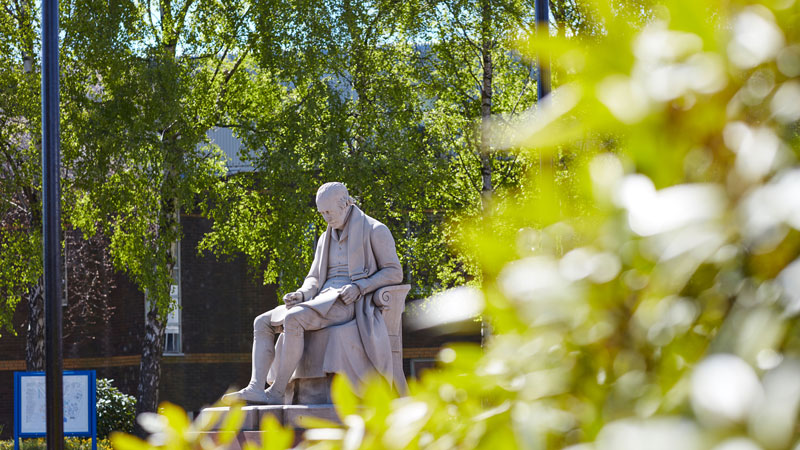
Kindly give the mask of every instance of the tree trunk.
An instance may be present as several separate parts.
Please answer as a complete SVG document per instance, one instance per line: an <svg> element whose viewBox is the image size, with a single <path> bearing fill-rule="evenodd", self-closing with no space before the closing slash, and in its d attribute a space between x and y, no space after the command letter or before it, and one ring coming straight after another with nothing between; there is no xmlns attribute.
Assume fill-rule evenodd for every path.
<svg viewBox="0 0 800 450"><path fill-rule="evenodd" d="M160 364L163 353L165 340L166 317L160 317L159 310L163 311L156 299L149 301L145 293L146 304L148 309L145 320L145 331L142 344L142 353L140 365L140 380L138 388L137 411L137 416L144 412L156 412L158 404L158 393L161 370ZM164 229L173 229L178 226L179 210L177 200L173 201L162 201L160 215ZM175 279L175 262L177 258L177 247L173 242L165 249L159 249L155 251L167 251L168 269L171 279ZM137 422L134 431L139 437L145 437L146 433ZM171 176L173 172L167 171L167 177ZM163 191L163 198L169 198Z"/></svg>
<svg viewBox="0 0 800 450"><path fill-rule="evenodd" d="M160 379L160 364L163 351L165 322L158 317L158 307L153 301L146 315L145 322L145 332L143 338L136 414L138 415L144 412L155 412L158 404L158 390ZM145 433L137 421L135 431L140 437L144 437Z"/></svg>
<svg viewBox="0 0 800 450"><path fill-rule="evenodd" d="M493 191L492 176L493 169L488 134L492 109L493 85L493 65L491 52L493 45L491 25L491 9L490 0L481 0L481 51L483 72L482 77L481 100L480 153L482 184L481 191L482 211L487 214ZM485 316L481 316L481 347L485 346L491 335L491 329Z"/></svg>
<svg viewBox="0 0 800 450"><path fill-rule="evenodd" d="M27 294L27 301L29 310L28 319L28 327L26 337L26 370L31 371L44 371L44 330L45 325L44 308L44 281L43 276L40 276L35 284L31 286Z"/></svg>
<svg viewBox="0 0 800 450"><path fill-rule="evenodd" d="M147 310L145 321L145 332L143 337L136 414L157 411L161 370L160 364L165 342L166 317L160 317L159 311L164 310L157 297L149 301L147 293L145 295ZM177 149L174 145L176 137L172 137L162 142L164 154L164 170L160 185L161 200L158 225L156 223L156 252L166 251L169 262L167 269L174 280L175 251L173 244L163 249L162 244L163 237L171 234L167 231L174 230L178 225L177 216L179 212L177 200L168 201L164 199L175 199L175 194L170 187L179 186L178 176L174 169L175 153ZM173 4L169 1L161 1L160 6L162 44L171 65L175 63L177 35L181 31L176 29L175 16L172 9ZM144 438L146 433L137 422L133 433ZM186 0L187 7L191 4L191 0ZM166 130L161 130L162 137Z"/></svg>
<svg viewBox="0 0 800 450"><path fill-rule="evenodd" d="M490 154L488 135L489 120L491 116L493 91L493 66L491 53L493 45L491 33L491 6L489 0L482 0L481 5L481 32L482 42L481 51L483 72L482 77L481 100L480 148L481 172L482 183L481 190L482 209L486 211L493 191L492 178L492 158Z"/></svg>

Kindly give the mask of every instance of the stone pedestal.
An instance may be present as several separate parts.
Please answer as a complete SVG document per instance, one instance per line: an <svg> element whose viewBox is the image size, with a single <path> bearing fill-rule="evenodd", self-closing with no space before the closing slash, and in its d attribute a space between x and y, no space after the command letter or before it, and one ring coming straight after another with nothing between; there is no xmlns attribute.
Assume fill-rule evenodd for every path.
<svg viewBox="0 0 800 450"><path fill-rule="evenodd" d="M308 405L252 405L243 407L245 417L242 428L236 436L227 446L227 450L240 450L244 448L247 441L260 447L261 440L269 438L260 429L260 424L264 417L270 415L276 418L283 426L295 428L295 445L297 444L305 428L304 418L310 417L336 423L341 423L333 404L310 404ZM220 431L225 414L229 411L229 407L213 407L203 409L198 416L198 420L211 420L215 422L202 434L217 442L225 435L229 440L231 432Z"/></svg>
<svg viewBox="0 0 800 450"><path fill-rule="evenodd" d="M259 431L261 422L266 415L273 415L282 425L295 428L303 428L303 417L317 418L336 423L341 422L332 404L310 404L308 405L252 405L243 407L245 418L241 431ZM228 407L203 408L197 420L203 420L203 415L218 415L214 424L210 427L209 432L216 432L220 429L224 415L229 411Z"/></svg>
<svg viewBox="0 0 800 450"><path fill-rule="evenodd" d="M333 375L329 373L326 377L308 378L296 379L292 381L287 389L287 394L292 404L301 405L305 405L332 404L331 394L330 396Z"/></svg>

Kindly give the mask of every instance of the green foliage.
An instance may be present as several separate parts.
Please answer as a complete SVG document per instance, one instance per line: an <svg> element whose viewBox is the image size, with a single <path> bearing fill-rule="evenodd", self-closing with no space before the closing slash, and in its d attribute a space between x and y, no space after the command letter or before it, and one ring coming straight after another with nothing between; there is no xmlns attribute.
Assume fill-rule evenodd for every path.
<svg viewBox="0 0 800 450"><path fill-rule="evenodd" d="M116 431L129 433L133 432L136 409L136 399L132 396L127 395L121 392L111 384L113 380L101 378L97 380L97 434L99 438L104 439L108 437L111 433Z"/></svg>
<svg viewBox="0 0 800 450"><path fill-rule="evenodd" d="M63 24L64 73L80 73L81 83L68 83L62 91L64 107L63 123L71 138L62 144L64 170L69 174L64 209L72 224L90 235L98 231L107 237L114 267L127 273L145 295L147 312L142 340L142 366L137 409L151 412L157 405L160 356L163 348L163 331L169 311L176 307L170 296L170 285L174 284L177 245L181 235L180 213L197 211L198 205L213 195L225 170L220 150L209 143L206 133L221 117L219 113L227 99L226 90L238 79L233 77L247 53L248 1L167 0L157 4L146 0L73 0L60 4L65 16Z"/></svg>
<svg viewBox="0 0 800 450"><path fill-rule="evenodd" d="M570 173L533 172L518 193L497 198L489 214L462 229L462 247L476 255L484 273L485 315L494 332L484 349L458 346L440 353L442 371L429 371L412 389L412 398L424 403L408 427L416 437L401 447L493 447L557 448L580 443L589 448L646 448L663 441L666 448L706 448L737 443L766 448L793 448L797 441L797 397L781 398L798 374L795 299L799 224L790 217L798 206L789 193L797 179L796 113L787 109L799 71L794 59L798 7L791 2L760 5L671 1L657 7L643 26L602 1L592 5L606 32L594 41L537 38L523 48L552 58L563 84L552 96L552 103L518 124L504 128L499 146L524 146L532 157L573 159ZM394 436L394 425L387 423L382 436ZM768 419L774 413L786 419L780 423ZM759 36L747 34L760 25ZM780 197L781 207L769 206Z"/></svg>
<svg viewBox="0 0 800 450"><path fill-rule="evenodd" d="M171 307L169 292L175 258L173 244L182 234L177 215L180 209L192 211L200 200L198 193L214 190L224 167L219 150L207 144L206 131L216 123L218 105L224 101L225 86L235 69L233 61L210 58L221 48L238 52L245 10L241 2L211 2L187 0L183 2L166 2L156 14L148 2L126 1L118 5L87 1L69 2L72 13L63 25L68 34L64 46L70 49L72 59L91 69L81 85L65 92L66 101L75 106L65 111L71 128L78 139L64 150L67 170L72 174L73 197L67 208L77 225L89 233L98 229L110 237L110 247L115 267L127 271L163 319Z"/></svg>
<svg viewBox="0 0 800 450"><path fill-rule="evenodd" d="M17 305L42 272L41 264L40 191L41 161L38 143L40 132L40 79L33 56L37 52L38 10L34 4L24 3L0 10L0 89L0 190L0 256L5 263L0 268L0 332L14 332L11 320ZM31 72L26 72L23 60L25 56L31 58Z"/></svg>
<svg viewBox="0 0 800 450"><path fill-rule="evenodd" d="M367 212L391 225L403 258L424 292L472 280L481 282L481 311L492 332L482 347L458 344L439 353L440 368L411 383L411 396L398 398L381 382L368 383L357 397L342 379L335 382L333 395L344 426L333 432L310 429L302 446L328 448L576 448L587 449L748 447L786 450L797 447L800 367L797 313L800 243L798 145L800 90L800 5L790 0L711 2L672 0L660 2L556 2L553 15L562 26L555 36L532 32L529 5L504 2L358 3L283 2L253 5L252 57L240 59L249 70L235 70L228 60L192 63L169 54L182 31L185 48L196 49L211 41L243 45L229 33L205 30L231 30L244 5L203 4L196 11L209 27L184 30L169 20L154 33L146 26L110 46L111 59L90 55L106 87L73 124L92 145L88 157L68 169L95 177L75 204L89 225L111 210L114 250L144 286L162 288L167 276L147 272L170 265L163 246L180 234L168 220L172 198L187 201L201 189L217 195L201 206L216 222L203 247L222 253L241 250L284 290L295 289L308 266L313 238L323 227L313 208L313 193L322 180L344 180ZM228 178L224 190L216 189L217 161L199 159L196 145L215 118L235 126L258 172ZM114 446L126 450L165 445L178 448L214 446L199 432L210 428L207 418L191 424L179 408L163 404L161 417L143 416L153 436L148 442L115 433ZM475 84L480 83L474 40L491 37L499 72L493 120L486 120ZM551 59L557 91L534 111L528 70L534 55ZM480 208L477 168L510 180ZM236 407L224 421L223 446L231 441L244 418ZM263 445L290 446L292 433L267 420L262 426L277 436ZM107 14L129 14L146 24L147 8L109 8ZM425 62L417 48L419 36L437 36ZM174 127L186 141L164 139ZM222 90L218 65L230 70ZM127 27L99 26L112 35ZM515 41L524 59L508 51Z"/></svg>
<svg viewBox="0 0 800 450"><path fill-rule="evenodd" d="M365 212L387 224L393 234L413 297L423 297L445 288L480 280L476 262L452 249L458 226L453 216L474 216L481 208L483 164L488 164L493 190L515 188L530 158L501 151L486 159L481 114L483 69L478 46L485 35L493 65L487 76L494 90L492 110L513 117L533 104L535 93L530 64L521 60L512 48L517 23L532 21L532 11L521 4L492 5L485 20L480 14L482 2L288 2L254 4L256 29L251 46L254 56L246 72L238 72L224 116L245 146L241 156L258 170L231 178L210 212L215 226L200 247L221 256L243 251L252 267L263 270L264 282L278 282L283 293L297 288L306 274L313 254L313 241L325 228L314 207L314 193L323 182L342 180Z"/></svg>
<svg viewBox="0 0 800 450"><path fill-rule="evenodd" d="M0 328L12 333L16 333L13 327L12 318L18 304L27 290L38 278L42 274L41 259L36 257L41 251L41 236L36 235L27 230L11 230L5 229L0 238L0 257L5 263L3 269L0 273L0 294L4 296L0 302Z"/></svg>

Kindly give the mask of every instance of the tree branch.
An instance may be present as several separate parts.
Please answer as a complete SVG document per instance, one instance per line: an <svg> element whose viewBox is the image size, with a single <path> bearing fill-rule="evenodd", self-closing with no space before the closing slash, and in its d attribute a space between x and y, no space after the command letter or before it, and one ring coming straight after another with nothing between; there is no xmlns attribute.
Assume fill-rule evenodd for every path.
<svg viewBox="0 0 800 450"><path fill-rule="evenodd" d="M159 36L153 19L152 10L151 0L146 0L146 4L149 21L150 28L154 38L156 42L161 42L160 36Z"/></svg>
<svg viewBox="0 0 800 450"><path fill-rule="evenodd" d="M460 21L457 14L453 11L451 5L445 1L445 4L450 13L453 17L455 22L461 29L464 37L470 45L479 51L481 50L481 46L480 46L471 39L465 25Z"/></svg>
<svg viewBox="0 0 800 450"><path fill-rule="evenodd" d="M185 2L179 13L178 17L176 18L176 22L177 26L176 26L174 31L176 39L179 37L182 32L185 25L185 21L188 11L193 3L193 0L185 0Z"/></svg>
<svg viewBox="0 0 800 450"><path fill-rule="evenodd" d="M211 83L213 83L216 78L217 75L222 64L227 56L228 50L229 48L227 44L226 45L222 56L219 60L216 67L211 79Z"/></svg>
<svg viewBox="0 0 800 450"><path fill-rule="evenodd" d="M532 76L533 69L531 69L527 78L526 78L522 88L518 97L510 113L511 117L515 114L516 110L530 83Z"/></svg>
<svg viewBox="0 0 800 450"><path fill-rule="evenodd" d="M228 73L225 79L223 84L227 84L230 79L239 67L249 52L250 48L248 47L235 63L233 67Z"/></svg>
<svg viewBox="0 0 800 450"><path fill-rule="evenodd" d="M17 14L14 13L10 7L9 4L5 4L4 7L5 9L11 17L18 20L18 18ZM18 6L17 6L18 8L20 7Z"/></svg>

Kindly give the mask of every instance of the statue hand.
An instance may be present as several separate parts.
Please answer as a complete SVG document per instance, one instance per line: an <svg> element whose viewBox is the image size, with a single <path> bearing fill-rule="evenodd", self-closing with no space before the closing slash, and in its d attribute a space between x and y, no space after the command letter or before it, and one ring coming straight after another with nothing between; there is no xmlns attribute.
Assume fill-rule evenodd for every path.
<svg viewBox="0 0 800 450"><path fill-rule="evenodd" d="M303 298L302 293L298 292L290 292L283 297L283 300L287 308L290 308L302 302Z"/></svg>
<svg viewBox="0 0 800 450"><path fill-rule="evenodd" d="M353 284L349 284L343 288L342 292L341 292L340 296L342 300L345 304L350 304L358 298L360 294L360 290L357 286Z"/></svg>

